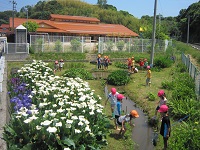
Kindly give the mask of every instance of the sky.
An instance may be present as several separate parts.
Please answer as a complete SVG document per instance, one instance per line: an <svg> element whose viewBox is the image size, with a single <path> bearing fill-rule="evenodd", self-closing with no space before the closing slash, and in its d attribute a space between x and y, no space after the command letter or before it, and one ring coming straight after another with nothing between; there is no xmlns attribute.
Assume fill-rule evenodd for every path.
<svg viewBox="0 0 200 150"><path fill-rule="evenodd" d="M126 11L133 15L135 17L139 19L143 16L145 15L154 16L154 5L156 0L107 0L107 4L112 5L116 7L118 11L121 10ZM157 15L160 14L164 17L168 17L171 16L173 17L178 16L180 10L182 9L186 9L192 4L199 1L200 0L157 0L157 6L156 13ZM30 6L37 4L40 0L0 0L0 11L11 10L13 9L13 1L17 3L16 8L17 11L19 11L22 7L28 5L32 5ZM80 0L90 4L96 4L97 2L97 0Z"/></svg>

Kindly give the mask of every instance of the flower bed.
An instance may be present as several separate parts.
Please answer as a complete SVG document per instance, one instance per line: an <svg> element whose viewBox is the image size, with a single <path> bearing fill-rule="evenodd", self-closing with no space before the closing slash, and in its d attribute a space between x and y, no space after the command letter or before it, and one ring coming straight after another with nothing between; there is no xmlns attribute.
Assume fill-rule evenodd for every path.
<svg viewBox="0 0 200 150"><path fill-rule="evenodd" d="M9 93L11 104L11 120L4 128L3 138L7 143L9 150L13 149L18 150L32 149L45 150L49 149L54 150L61 150L78 149L82 150L87 149L98 149L107 143L105 136L107 130L106 126L108 122L103 111L103 107L100 103L100 96L95 95L93 90L90 89L88 83L79 78L71 78L55 76L52 69L47 66L48 64L41 61L33 61L33 64L28 64L21 68L17 73L12 75L13 76L9 84L10 91Z"/></svg>

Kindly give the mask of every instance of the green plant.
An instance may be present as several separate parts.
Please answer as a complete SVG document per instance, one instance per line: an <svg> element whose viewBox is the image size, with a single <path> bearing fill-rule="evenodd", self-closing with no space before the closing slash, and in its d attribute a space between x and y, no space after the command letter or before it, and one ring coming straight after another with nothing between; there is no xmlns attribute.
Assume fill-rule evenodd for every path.
<svg viewBox="0 0 200 150"><path fill-rule="evenodd" d="M130 81L130 77L127 72L128 71L121 70L117 70L115 71L108 75L108 76L107 80L108 84L115 85L119 85L117 86L121 85L125 85Z"/></svg>
<svg viewBox="0 0 200 150"><path fill-rule="evenodd" d="M163 89L173 90L174 87L173 82L165 80L166 81L162 81L161 84Z"/></svg>
<svg viewBox="0 0 200 150"><path fill-rule="evenodd" d="M126 69L128 68L127 64L126 64L122 62L115 62L115 65L117 68Z"/></svg>
<svg viewBox="0 0 200 150"><path fill-rule="evenodd" d="M106 41L106 47L108 51L111 51L113 47L113 42L111 40L107 40L109 41Z"/></svg>
<svg viewBox="0 0 200 150"><path fill-rule="evenodd" d="M75 78L78 77L85 80L92 80L93 78L92 74L86 70L82 68L70 68L69 70L65 71L64 75L62 76L67 77Z"/></svg>
<svg viewBox="0 0 200 150"><path fill-rule="evenodd" d="M30 46L29 48L29 52L30 54L34 54L35 52L33 46Z"/></svg>
<svg viewBox="0 0 200 150"><path fill-rule="evenodd" d="M171 66L173 62L171 59L165 56L158 56L160 57L156 57L154 61L154 67L161 68L167 68Z"/></svg>
<svg viewBox="0 0 200 150"><path fill-rule="evenodd" d="M119 51L122 51L124 47L125 42L122 40L121 40L117 42L116 45Z"/></svg>
<svg viewBox="0 0 200 150"><path fill-rule="evenodd" d="M3 138L6 141L8 150L29 150L36 149L45 150L49 149L53 150L74 149L100 149L107 144L106 135L108 130L106 127L108 120L103 112L103 106L100 105L101 100L100 96L94 94L86 82L79 78L71 78L54 76L52 69L48 68L44 62L34 60L32 64L28 64L18 71L11 80L9 96L10 95L11 109L15 112L11 114L9 123L4 127Z"/></svg>
<svg viewBox="0 0 200 150"><path fill-rule="evenodd" d="M55 43L55 48L54 48L57 52L61 52L62 48L62 45L60 40L57 40Z"/></svg>
<svg viewBox="0 0 200 150"><path fill-rule="evenodd" d="M151 101L155 101L156 99L156 95L150 92L148 95L148 100Z"/></svg>
<svg viewBox="0 0 200 150"><path fill-rule="evenodd" d="M178 123L172 124L171 131L172 129L173 136L170 137L169 144L168 143L169 147L167 148L175 150L199 150L200 148L199 136L200 134L200 124L199 120L197 121L190 121L190 120L186 122L184 121L180 123Z"/></svg>
<svg viewBox="0 0 200 150"><path fill-rule="evenodd" d="M43 50L38 48L42 48L43 44L43 39L42 38L38 38L38 40L37 38L35 43L36 45L35 46L38 51L39 52L43 52L41 51Z"/></svg>
<svg viewBox="0 0 200 150"><path fill-rule="evenodd" d="M72 50L77 51L78 51L79 47L80 49L81 44L80 40L77 38L73 39L71 41L71 46Z"/></svg>

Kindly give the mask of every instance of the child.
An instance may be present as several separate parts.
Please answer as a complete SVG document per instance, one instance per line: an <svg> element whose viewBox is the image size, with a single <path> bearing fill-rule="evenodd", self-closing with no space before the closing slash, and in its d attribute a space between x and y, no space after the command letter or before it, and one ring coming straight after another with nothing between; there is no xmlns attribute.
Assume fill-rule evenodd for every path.
<svg viewBox="0 0 200 150"><path fill-rule="evenodd" d="M59 65L57 59L54 64L54 75L59 68Z"/></svg>
<svg viewBox="0 0 200 150"><path fill-rule="evenodd" d="M100 69L101 69L101 56L102 55L98 54L97 61L97 68Z"/></svg>
<svg viewBox="0 0 200 150"><path fill-rule="evenodd" d="M104 61L104 69L107 70L108 68L109 63L110 61L108 56L105 56Z"/></svg>
<svg viewBox="0 0 200 150"><path fill-rule="evenodd" d="M132 63L131 58L128 58L127 60L128 72L131 72L131 65Z"/></svg>
<svg viewBox="0 0 200 150"><path fill-rule="evenodd" d="M148 64L148 62L146 58L144 60L144 68L147 68Z"/></svg>
<svg viewBox="0 0 200 150"><path fill-rule="evenodd" d="M105 104L106 105L108 100L110 100L111 105L111 109L112 115L111 119L114 119L115 118L114 111L115 106L117 102L117 95L119 94L116 89L117 88L111 88L111 92L110 92L106 101Z"/></svg>
<svg viewBox="0 0 200 150"><path fill-rule="evenodd" d="M141 71L142 69L143 71L144 66L144 62L142 58L140 58L140 62L139 63Z"/></svg>
<svg viewBox="0 0 200 150"><path fill-rule="evenodd" d="M158 113L159 111L162 117L163 117L162 120L161 124L160 133L163 137L164 146L164 150L166 150L168 145L167 143L169 136L170 138L170 134L171 130L170 132L171 127L170 120L168 114L168 107L167 105L163 105L159 107Z"/></svg>
<svg viewBox="0 0 200 150"><path fill-rule="evenodd" d="M61 71L63 69L64 65L63 59L60 59L59 66L59 70Z"/></svg>
<svg viewBox="0 0 200 150"><path fill-rule="evenodd" d="M166 97L164 90L159 90L158 92L158 96L160 99L158 103L158 105L155 112L155 116L157 116L157 112L162 105L166 105L167 100Z"/></svg>
<svg viewBox="0 0 200 150"><path fill-rule="evenodd" d="M135 62L134 55L131 59L131 72L134 73L135 67Z"/></svg>
<svg viewBox="0 0 200 150"><path fill-rule="evenodd" d="M151 73L150 66L147 66L147 69L146 78L147 76L146 81L146 86L151 86Z"/></svg>
<svg viewBox="0 0 200 150"><path fill-rule="evenodd" d="M128 122L129 122L131 126L135 126L136 125L132 124L132 119L134 118L138 118L139 116L137 111L135 110L133 110L129 113L131 114L124 115L119 117L117 121L117 124L122 126L121 131L120 129L119 135L123 135L121 136L123 137L127 129L126 128L125 123Z"/></svg>
<svg viewBox="0 0 200 150"><path fill-rule="evenodd" d="M100 67L103 71L104 69L104 60L101 56L100 58Z"/></svg>
<svg viewBox="0 0 200 150"><path fill-rule="evenodd" d="M121 114L122 104L121 105L122 101L122 99L125 97L121 94L118 94L117 97L117 102L115 106L114 111L115 118L114 122L116 129L116 130L120 130L118 127L117 121Z"/></svg>

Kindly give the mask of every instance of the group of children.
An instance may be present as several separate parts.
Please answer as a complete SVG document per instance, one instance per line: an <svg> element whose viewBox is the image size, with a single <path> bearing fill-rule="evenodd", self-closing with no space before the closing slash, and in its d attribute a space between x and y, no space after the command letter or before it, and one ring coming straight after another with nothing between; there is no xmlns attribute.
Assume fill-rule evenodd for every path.
<svg viewBox="0 0 200 150"><path fill-rule="evenodd" d="M148 62L146 58L142 59L142 57L139 62L140 68L141 70L146 69L147 71L146 76L145 74L146 80L146 86L151 86L151 75L152 77L150 67ZM133 55L132 57L127 59L128 72L133 73L137 73L138 71L138 70L135 66L135 60Z"/></svg>
<svg viewBox="0 0 200 150"><path fill-rule="evenodd" d="M54 72L55 74L57 70L58 72L58 70L61 71L62 70L64 66L64 62L63 59L60 59L60 61L56 60L54 64Z"/></svg>
<svg viewBox="0 0 200 150"><path fill-rule="evenodd" d="M164 146L164 150L166 150L168 145L167 143L169 136L170 138L171 127L170 120L168 115L168 111L167 100L166 95L164 91L165 90L159 90L158 92L158 96L160 99L158 103L157 102L158 106L156 108L154 119L155 118L157 117L157 112L160 112L161 122L160 133L163 137Z"/></svg>
<svg viewBox="0 0 200 150"><path fill-rule="evenodd" d="M122 114L122 101L124 98L124 96L123 95L118 93L116 89L117 88L111 88L111 92L108 95L108 97L105 103L106 106L107 103L109 99L110 102L112 115L112 119L114 119L114 123L116 128L116 130L120 130L119 135L123 135L121 136L124 137L124 135L127 129L125 125L126 122L129 122L131 126L134 126L134 124L132 124L132 119L134 118L138 118L139 116L137 111L136 110L132 110L129 114L123 115ZM118 127L121 126L121 129Z"/></svg>
<svg viewBox="0 0 200 150"><path fill-rule="evenodd" d="M97 69L107 70L109 65L110 61L109 57L105 55L104 57L101 57L101 54L98 54L97 61L96 60L97 64Z"/></svg>
<svg viewBox="0 0 200 150"><path fill-rule="evenodd" d="M108 95L108 97L105 103L105 106L107 103L109 99L111 108L112 115L112 119L114 119L114 122L116 130L120 130L119 135L122 135L123 138L127 129L125 123L128 122L129 122L131 126L136 126L132 123L132 119L140 117L137 111L135 110L131 110L129 114L123 115L122 114L122 102L125 97L121 94L117 92L116 88L111 88L111 92ZM154 118L158 117L157 116L157 112L161 113L160 114L161 120L160 134L163 136L164 146L164 150L167 148L167 143L169 136L170 138L171 127L170 120L168 114L168 110L166 94L165 94L164 90L159 90L158 93L158 97L160 98L157 106L155 110L155 114ZM119 128L120 126L121 128L121 129Z"/></svg>

